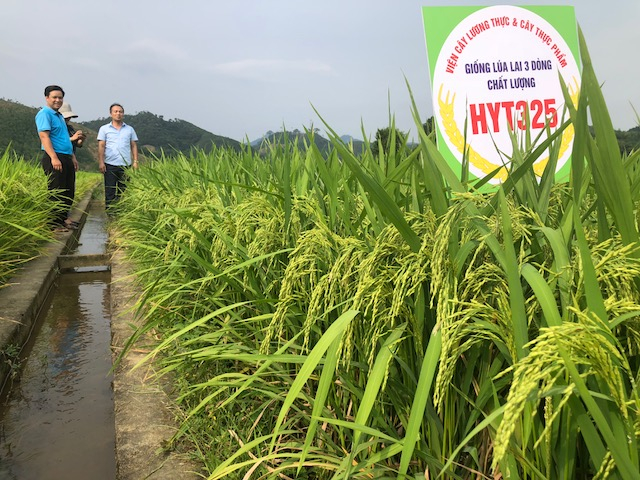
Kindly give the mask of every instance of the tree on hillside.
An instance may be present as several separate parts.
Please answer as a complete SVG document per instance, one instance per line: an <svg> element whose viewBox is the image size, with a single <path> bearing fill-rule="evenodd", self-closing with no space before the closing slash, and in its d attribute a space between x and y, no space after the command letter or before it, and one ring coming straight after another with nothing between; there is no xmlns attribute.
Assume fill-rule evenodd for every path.
<svg viewBox="0 0 640 480"><path fill-rule="evenodd" d="M378 154L381 148L385 155L389 153L392 147L391 143L392 139L392 131L391 126L376 130L375 140L371 145L372 152L376 155ZM408 132L403 132L396 128L395 129L395 142L393 146L394 150L397 151L401 148L405 148L408 136Z"/></svg>
<svg viewBox="0 0 640 480"><path fill-rule="evenodd" d="M625 132L623 131L616 131L616 138L617 138L621 153L629 154L633 151L636 151L640 149L640 127L635 127Z"/></svg>
<svg viewBox="0 0 640 480"><path fill-rule="evenodd" d="M431 116L423 124L423 128L424 132L428 135L430 135L435 131L435 127L434 118L435 117Z"/></svg>

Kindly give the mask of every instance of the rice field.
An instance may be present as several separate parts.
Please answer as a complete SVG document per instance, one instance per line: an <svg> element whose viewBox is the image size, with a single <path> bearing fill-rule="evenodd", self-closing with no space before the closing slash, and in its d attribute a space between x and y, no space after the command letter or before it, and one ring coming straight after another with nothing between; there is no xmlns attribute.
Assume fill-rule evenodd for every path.
<svg viewBox="0 0 640 480"><path fill-rule="evenodd" d="M638 153L623 157L583 41L584 72L578 104L572 104L563 127L540 147L523 147L514 158L508 181L490 193L479 188L487 179L461 181L449 168L413 108L421 144L413 149L392 136L390 149L367 147L358 158L326 124L334 149L323 157L309 132L307 148L285 142L272 145L268 153L219 151L158 159L133 175L117 219L117 241L135 264L142 293L137 308L145 323L131 339L151 330L159 341L147 358L176 377L182 426L172 442L188 441L194 454L206 465L208 478L406 478L499 479L638 478L640 421L638 380L640 336L640 246L638 242L637 202L639 198ZM575 128L571 181L557 185L552 171L562 129ZM535 180L534 163L547 147L552 155L540 180Z"/></svg>
<svg viewBox="0 0 640 480"><path fill-rule="evenodd" d="M487 180L454 175L425 131L417 107L413 107L420 143L415 149L392 135L390 148L367 148L358 156L326 125L334 149L324 156L315 145L310 131L306 147L286 142L271 145L266 154L222 150L156 159L134 173L119 206L112 237L134 265L141 293L136 310L144 322L129 341L151 331L158 343L145 359L175 378L181 428L166 448L187 448L205 465L207 478L386 479L573 479L580 478L637 479L639 470L640 272L638 151L621 157L607 109L582 38L583 79L577 105L567 90L568 120L539 147L524 144L514 157L507 181L491 192L483 188ZM552 172L562 130L575 129L570 182L556 183ZM537 180L533 165L547 148L551 154L545 171Z"/></svg>

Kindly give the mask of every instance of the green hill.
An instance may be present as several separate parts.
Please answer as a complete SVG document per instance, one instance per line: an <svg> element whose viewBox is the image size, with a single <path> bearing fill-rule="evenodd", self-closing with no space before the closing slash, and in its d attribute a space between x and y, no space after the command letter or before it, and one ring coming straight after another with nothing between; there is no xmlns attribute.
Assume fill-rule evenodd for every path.
<svg viewBox="0 0 640 480"><path fill-rule="evenodd" d="M295 144L303 151L309 143L306 132L295 129L292 131L281 131L277 132L269 131L262 137L251 142L251 148L259 152L264 152L271 145L283 144L285 140L290 143ZM320 152L327 154L332 148L331 142L317 133L314 133L314 141ZM364 142L348 136L344 136L340 138L348 145L352 143L354 155L359 156L364 148Z"/></svg>
<svg viewBox="0 0 640 480"><path fill-rule="evenodd" d="M124 120L134 127L138 136L142 154L151 153L158 154L162 151L169 154L179 151L188 154L193 147L208 151L212 150L212 145L240 149L240 143L232 139L213 134L183 120L165 120L161 117L148 112L141 112L135 115L127 115ZM41 154L40 143L35 124L34 118L39 108L29 107L10 100L0 99L0 155L10 146L12 151L28 160L38 160ZM84 146L77 150L76 154L82 170L97 171L97 134L99 127L109 122L108 117L91 121L74 123L75 127L84 131L87 135Z"/></svg>
<svg viewBox="0 0 640 480"><path fill-rule="evenodd" d="M134 127L140 140L139 144L143 155L147 153L158 154L162 151L170 155L176 151L188 154L193 147L209 152L213 146L240 149L242 144L235 140L214 134L183 120L178 119L166 120L162 117L149 112L141 112L134 115L127 115L124 120ZM34 118L38 110L10 100L0 99L0 155L10 146L17 155L29 160L36 160L41 157L40 143L35 126ZM77 158L83 170L97 171L97 134L99 127L109 122L107 118L73 124L88 135L83 148L77 150ZM621 151L628 151L640 149L640 127L635 127L627 131L615 131ZM251 143L251 147L260 151L266 148L268 143L282 143L285 132L275 132L269 131L265 136ZM301 149L308 141L305 131L294 130L286 133L288 140L297 143ZM325 154L330 148L330 141L315 133L316 146ZM345 141L352 140L355 154L359 155L363 147L363 141L344 138Z"/></svg>
<svg viewBox="0 0 640 480"><path fill-rule="evenodd" d="M39 155L40 149L40 143L36 129L34 118L38 110L37 108L33 108L9 101L0 99L0 152L4 152L10 143L12 148L17 154L26 158L35 158Z"/></svg>
<svg viewBox="0 0 640 480"><path fill-rule="evenodd" d="M125 122L134 128L139 138L139 145L143 151L159 154L162 150L167 154L171 154L176 151L188 153L193 147L207 152L212 150L213 146L240 149L240 143L235 140L213 134L186 121L178 119L166 120L162 117L149 112L141 112L134 115L125 115ZM109 123L109 117L95 120L81 123L81 124L97 132L102 125Z"/></svg>
<svg viewBox="0 0 640 480"><path fill-rule="evenodd" d="M4 152L10 145L13 152L26 159L36 161L41 158L41 146L35 124L34 118L39 108L25 106L19 103L4 99L0 99L0 154ZM76 156L80 165L83 170L92 170L97 171L97 132L87 131L83 128L87 135L87 140L83 148L77 149ZM80 124L74 124L77 128Z"/></svg>
<svg viewBox="0 0 640 480"><path fill-rule="evenodd" d="M616 131L616 135L621 151L631 152L632 150L636 150L640 149L640 127L635 127L625 132Z"/></svg>

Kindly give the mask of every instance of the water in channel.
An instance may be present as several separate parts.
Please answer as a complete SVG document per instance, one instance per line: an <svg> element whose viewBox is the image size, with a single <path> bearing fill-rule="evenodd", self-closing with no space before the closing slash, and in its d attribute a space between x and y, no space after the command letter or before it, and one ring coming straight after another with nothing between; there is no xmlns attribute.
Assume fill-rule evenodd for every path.
<svg viewBox="0 0 640 480"><path fill-rule="evenodd" d="M112 480L116 477L115 454L115 432L110 349L110 271L105 271L63 274L59 276L48 297L29 343L25 348L22 367L0 409L0 480L87 480ZM90 213L80 237L79 253L103 253L106 238L104 218L97 212Z"/></svg>

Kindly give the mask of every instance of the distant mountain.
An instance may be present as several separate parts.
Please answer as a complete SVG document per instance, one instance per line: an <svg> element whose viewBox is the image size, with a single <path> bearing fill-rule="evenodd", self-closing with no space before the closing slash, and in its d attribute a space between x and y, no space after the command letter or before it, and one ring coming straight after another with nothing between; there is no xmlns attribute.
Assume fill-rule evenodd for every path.
<svg viewBox="0 0 640 480"><path fill-rule="evenodd" d="M140 140L139 145L143 154L150 153L159 155L162 150L169 155L177 151L188 154L194 147L209 152L213 146L240 149L242 143L229 138L216 135L186 121L178 119L166 120L161 116L148 112L140 112L134 115L125 115L125 121L134 127ZM39 108L28 107L14 101L0 99L0 154L11 144L13 152L27 159L38 159L40 155L40 144L35 125L34 118ZM96 120L74 123L77 128L82 130L88 135L83 148L77 150L77 156L83 170L97 170L97 133L100 127L109 122L110 118L101 118ZM290 132L277 132L269 131L262 137L251 142L251 147L257 150L266 149L268 143L282 143L286 135L288 141L296 144L303 150L309 141L306 132L295 129ZM331 148L330 141L316 132L314 138L319 150L325 155ZM364 143L347 134L340 138L347 144L352 143L356 155L361 154Z"/></svg>
<svg viewBox="0 0 640 480"><path fill-rule="evenodd" d="M295 144L300 148L304 148L309 143L309 139L306 133L297 129L291 131L280 131L276 132L270 131L266 132L262 137L250 142L251 147L255 149L263 149L267 148L269 144L283 144L285 141L291 144ZM329 149L330 141L316 133L314 136L315 142L318 147L321 151L325 151Z"/></svg>
<svg viewBox="0 0 640 480"><path fill-rule="evenodd" d="M169 155L177 151L187 154L195 147L209 152L213 146L240 149L242 144L235 140L214 134L183 120L176 119L166 120L162 117L149 112L141 112L134 115L127 115L124 120L135 128L139 138L142 151L158 154L162 151ZM0 156L11 144L11 149L19 156L29 160L38 160L41 154L40 144L35 125L34 118L39 108L29 107L11 100L0 99ZM77 150L77 156L83 170L97 170L97 133L100 126L109 122L107 118L73 124L87 133L87 139L83 148ZM299 148L304 148L308 141L306 133L297 129L290 132L277 132L269 131L262 137L251 142L251 148L259 150L266 148L267 143L282 143L286 134L288 141L296 143ZM628 151L640 149L640 127L635 127L627 131L616 131L616 135L621 151ZM365 142L344 134L341 138L347 144L352 143L355 155L361 155ZM319 149L325 154L331 149L330 141L315 132L314 138Z"/></svg>
<svg viewBox="0 0 640 480"><path fill-rule="evenodd" d="M344 135L339 138L347 145L352 144L354 152L361 153L364 149L364 141L355 138L350 135Z"/></svg>
<svg viewBox="0 0 640 480"><path fill-rule="evenodd" d="M169 156L177 151L187 154L194 147L207 151L212 150L212 145L240 149L240 143L235 140L213 134L190 123L182 120L165 120L161 117L148 112L142 112L135 115L126 116L125 121L134 127L140 140L139 144L143 154L151 152L157 154L164 150ZM40 141L36 130L34 117L40 108L30 107L10 100L0 99L0 155L11 145L12 152L28 160L37 160L41 157ZM109 122L108 117L91 121L74 123L77 129L83 130L87 135L84 146L75 152L82 170L97 171L97 134L99 127Z"/></svg>
<svg viewBox="0 0 640 480"><path fill-rule="evenodd" d="M208 152L212 150L213 146L224 147L240 150L240 142L232 139L214 134L183 120L177 119L166 120L162 117L149 112L140 112L134 115L125 115L125 122L134 128L140 140L140 148L157 155L162 151L169 155L177 151L187 153L194 148ZM110 122L109 117L80 123L93 130L98 131L101 126Z"/></svg>
<svg viewBox="0 0 640 480"><path fill-rule="evenodd" d="M12 151L19 156L29 160L35 161L41 159L41 146L35 123L35 116L40 108L30 107L10 100L0 99L0 156L10 144ZM84 129L88 136L83 147L77 150L76 156L83 170L97 170L97 132Z"/></svg>
<svg viewBox="0 0 640 480"><path fill-rule="evenodd" d="M259 150L266 149L269 144L277 144L282 143L286 140L290 143L296 144L300 148L304 149L309 142L309 137L306 133L296 129L292 131L284 131L274 132L270 130L261 137L250 142L251 148ZM329 140L317 133L314 133L314 140L319 150L324 154L330 151L332 147L330 140ZM354 153L360 155L364 147L364 141L355 139L349 135L342 135L341 140L347 144L353 143Z"/></svg>

